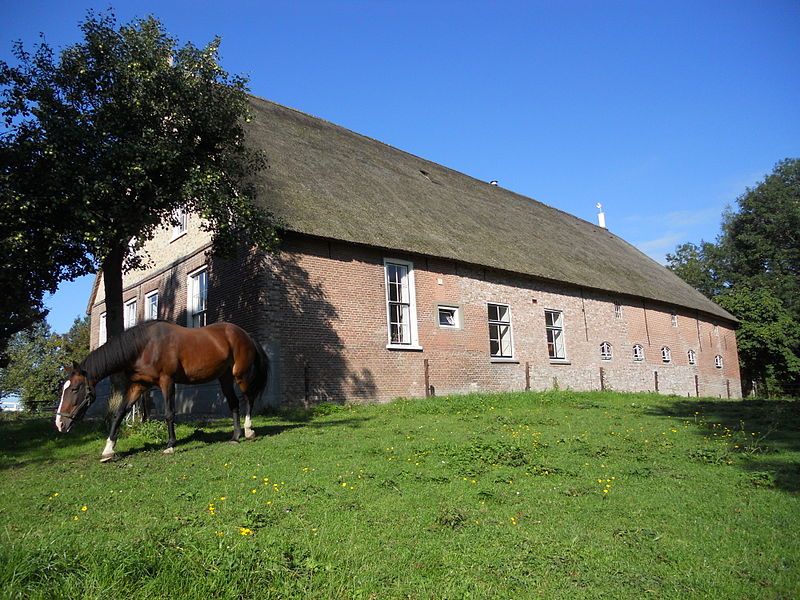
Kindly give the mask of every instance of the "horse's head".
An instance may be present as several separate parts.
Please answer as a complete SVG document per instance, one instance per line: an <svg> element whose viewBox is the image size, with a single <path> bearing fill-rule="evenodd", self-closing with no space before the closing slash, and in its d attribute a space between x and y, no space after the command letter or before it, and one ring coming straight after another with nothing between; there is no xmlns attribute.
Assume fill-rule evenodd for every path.
<svg viewBox="0 0 800 600"><path fill-rule="evenodd" d="M59 432L68 432L76 421L81 419L90 405L95 400L95 392L86 372L74 361L71 371L68 367L69 374L63 385L61 398L55 420L55 425Z"/></svg>

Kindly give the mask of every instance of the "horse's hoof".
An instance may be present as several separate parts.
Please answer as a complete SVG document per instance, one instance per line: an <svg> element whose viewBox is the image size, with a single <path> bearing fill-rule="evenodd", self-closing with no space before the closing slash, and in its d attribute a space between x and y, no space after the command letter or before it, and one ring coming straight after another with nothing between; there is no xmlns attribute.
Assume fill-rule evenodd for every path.
<svg viewBox="0 0 800 600"><path fill-rule="evenodd" d="M245 432L245 439L250 440L251 440L257 437L256 433L252 430Z"/></svg>
<svg viewBox="0 0 800 600"><path fill-rule="evenodd" d="M115 459L116 455L113 453L109 454L105 454L101 455L101 457L100 461L103 463L109 462Z"/></svg>
<svg viewBox="0 0 800 600"><path fill-rule="evenodd" d="M174 447L167 447L163 452L163 454L167 455L171 455L175 453L175 451Z"/></svg>
<svg viewBox="0 0 800 600"><path fill-rule="evenodd" d="M239 442L239 440L237 439L232 439L228 442L231 444L238 444Z"/></svg>

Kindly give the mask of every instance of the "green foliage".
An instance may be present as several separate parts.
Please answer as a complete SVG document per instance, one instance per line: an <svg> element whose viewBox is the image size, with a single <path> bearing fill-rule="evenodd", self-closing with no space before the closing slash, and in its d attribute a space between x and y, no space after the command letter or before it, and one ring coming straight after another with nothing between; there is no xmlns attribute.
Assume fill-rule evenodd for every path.
<svg viewBox="0 0 800 600"><path fill-rule="evenodd" d="M793 598L800 585L799 513L800 416L795 403L685 399L646 394L551 392L448 397L351 407L287 424L285 416L255 417L256 441L229 445L230 420L178 426L179 450L167 457L139 425L117 442L121 460L103 465L98 460L106 433L84 422L66 437L54 433L50 419L0 420L0 589L11 598L427 598ZM739 451L744 444L758 439L770 452ZM465 478L457 455L481 471Z"/></svg>
<svg viewBox="0 0 800 600"><path fill-rule="evenodd" d="M800 373L800 356L797 351L800 346L800 321L795 318L787 307L770 289L763 287L755 290L743 284L732 288L717 298L718 303L741 320L737 333L738 347L745 377L764 382L795 380Z"/></svg>
<svg viewBox="0 0 800 600"><path fill-rule="evenodd" d="M103 268L107 294L109 334L122 332L121 279L123 268L136 268L148 260L138 250L161 226L171 223L177 208L201 214L219 253L230 254L242 245L269 248L276 241L270 214L252 204L255 193L248 176L266 166L264 157L245 146L244 124L249 115L246 79L226 73L219 65L219 38L200 48L188 43L180 47L154 16L119 26L112 13L90 14L81 25L83 40L57 54L43 41L30 53L18 42L14 48L16 66L0 61L0 108L6 125L0 137L0 187L3 275L21 281L26 299L13 297L9 306L3 304L0 322L28 307L39 307L43 292L54 290L59 281Z"/></svg>
<svg viewBox="0 0 800 600"><path fill-rule="evenodd" d="M688 283L724 307L741 321L737 334L743 378L746 383L757 381L770 392L797 394L800 390L800 237L797 233L800 229L800 159L787 159L778 163L771 174L753 188L749 189L737 199L738 211L729 210L723 215L722 233L715 244L703 241L700 245L687 243L677 247L675 254L667 255L668 267Z"/></svg>
<svg viewBox="0 0 800 600"><path fill-rule="evenodd" d="M685 281L709 298L714 298L722 292L724 283L721 279L720 258L718 249L715 244L701 240L700 244L686 243L678 246L673 254L666 254L667 266Z"/></svg>
<svg viewBox="0 0 800 600"><path fill-rule="evenodd" d="M739 211L726 213L723 218L721 239L719 244L727 262L726 274L731 286L747 285L754 289L767 288L780 300L796 320L800 321L800 218L800 159L787 159L778 163L771 174L755 187L746 191L737 201Z"/></svg>
<svg viewBox="0 0 800 600"><path fill-rule="evenodd" d="M18 394L26 410L33 411L52 406L59 396L59 387L64 379L64 367L83 359L89 351L89 325L88 318L76 319L69 331L63 335L53 333L46 321L40 321L31 328L14 335L9 344L8 351L9 361L7 366L0 370L0 395Z"/></svg>

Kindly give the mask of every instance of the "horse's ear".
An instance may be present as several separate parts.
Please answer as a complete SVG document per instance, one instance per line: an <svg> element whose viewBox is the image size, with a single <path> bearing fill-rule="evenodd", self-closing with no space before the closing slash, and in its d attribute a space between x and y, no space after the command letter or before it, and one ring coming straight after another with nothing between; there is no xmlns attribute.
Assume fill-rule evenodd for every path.
<svg viewBox="0 0 800 600"><path fill-rule="evenodd" d="M78 362L73 360L72 369L73 371L77 371L80 372L81 370L80 365L77 363Z"/></svg>

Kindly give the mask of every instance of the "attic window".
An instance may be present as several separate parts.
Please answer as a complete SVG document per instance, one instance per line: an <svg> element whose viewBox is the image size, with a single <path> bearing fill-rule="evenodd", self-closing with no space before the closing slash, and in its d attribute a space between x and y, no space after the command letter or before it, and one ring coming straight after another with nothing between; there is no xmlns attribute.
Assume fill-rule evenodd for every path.
<svg viewBox="0 0 800 600"><path fill-rule="evenodd" d="M419 172L422 176L426 178L430 182L438 185L438 182L433 180L431 177L429 172L425 170L421 169L420 168Z"/></svg>

